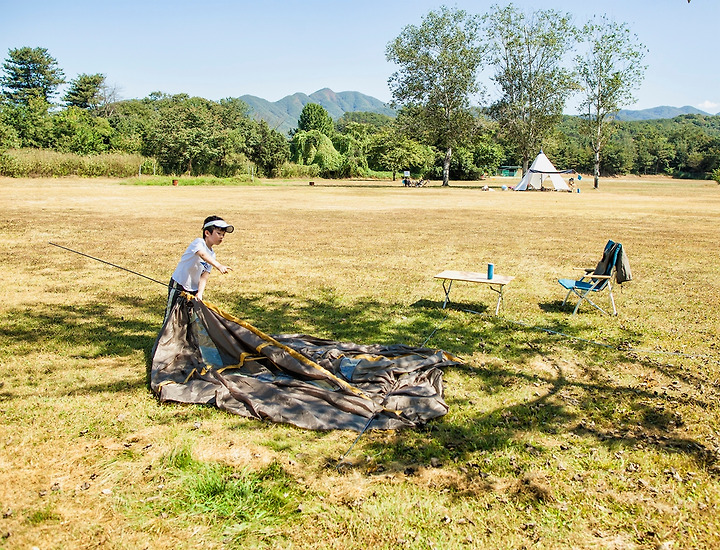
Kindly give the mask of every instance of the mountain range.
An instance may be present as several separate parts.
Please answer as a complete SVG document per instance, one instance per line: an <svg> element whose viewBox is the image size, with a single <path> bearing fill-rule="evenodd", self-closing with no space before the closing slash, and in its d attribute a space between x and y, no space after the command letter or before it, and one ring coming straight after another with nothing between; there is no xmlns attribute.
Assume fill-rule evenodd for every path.
<svg viewBox="0 0 720 550"><path fill-rule="evenodd" d="M249 107L251 117L258 119L265 120L269 126L284 134L297 127L298 120L304 106L309 103L315 103L321 105L335 121L346 112L364 111L384 114L390 116L395 116L396 112L386 103L374 97L354 91L335 92L328 88L323 88L309 95L302 93L296 93L285 97L275 102L271 102L256 96L246 95L240 97ZM661 106L653 108L640 110L620 110L616 118L621 121L635 121L672 118L685 114L697 114L711 116L711 114L690 106L679 107Z"/></svg>
<svg viewBox="0 0 720 550"><path fill-rule="evenodd" d="M680 115L687 114L696 114L708 116L713 116L713 115L696 108L689 106L680 107L680 108L668 106L660 106L658 107L640 110L620 110L615 119L622 121L632 121L645 120L666 119L673 118Z"/></svg>
<svg viewBox="0 0 720 550"><path fill-rule="evenodd" d="M239 97L250 107L250 116L266 121L270 127L282 133L286 133L292 129L296 128L298 120L304 106L309 103L315 103L321 105L335 121L346 112L364 111L385 114L389 116L395 116L395 111L387 104L376 98L355 91L335 92L326 87L309 95L302 93L296 93L285 97L275 102L271 102L253 95L246 95Z"/></svg>

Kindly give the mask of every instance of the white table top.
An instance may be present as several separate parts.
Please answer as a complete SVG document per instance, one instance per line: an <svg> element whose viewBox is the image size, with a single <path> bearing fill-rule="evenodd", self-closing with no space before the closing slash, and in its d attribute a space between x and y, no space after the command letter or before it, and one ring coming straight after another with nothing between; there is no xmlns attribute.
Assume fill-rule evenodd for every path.
<svg viewBox="0 0 720 550"><path fill-rule="evenodd" d="M488 279L486 273L464 271L444 270L433 278L451 280L456 280L479 283L505 285L511 282L515 277L495 274L492 279Z"/></svg>

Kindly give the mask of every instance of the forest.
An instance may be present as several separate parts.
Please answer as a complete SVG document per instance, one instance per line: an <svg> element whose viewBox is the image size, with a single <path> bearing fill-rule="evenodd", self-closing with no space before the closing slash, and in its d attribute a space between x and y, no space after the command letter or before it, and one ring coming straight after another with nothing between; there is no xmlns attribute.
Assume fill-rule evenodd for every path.
<svg viewBox="0 0 720 550"><path fill-rule="evenodd" d="M306 103L294 130L286 136L251 116L248 106L237 97L215 101L183 94L172 95L156 92L143 99L119 99L102 74L82 74L71 80L63 97L55 99L65 75L47 49L26 47L10 50L0 82L2 97L0 104L0 174L14 177L37 175L37 162L28 162L35 152L55 152L69 158L128 158L130 166L117 173L102 173L106 167L84 175L127 175L139 173L205 175L228 177L251 174L267 177L323 177L334 178L393 177L407 169L416 177L434 179L442 177L445 151L425 133L416 130L413 107L400 107L396 117L371 112L348 112L335 121L320 104ZM671 119L644 121L610 121L612 129L600 162L601 176L629 174L664 174L675 177L716 178L720 164L720 116L684 115ZM452 180L476 180L495 173L499 166L522 165L522 155L489 108L471 108L473 131L454 147L449 169ZM581 173L593 173L593 149L581 129L582 117L563 115L552 126L540 146L559 169L573 169ZM66 171L77 172L69 161L64 161Z"/></svg>

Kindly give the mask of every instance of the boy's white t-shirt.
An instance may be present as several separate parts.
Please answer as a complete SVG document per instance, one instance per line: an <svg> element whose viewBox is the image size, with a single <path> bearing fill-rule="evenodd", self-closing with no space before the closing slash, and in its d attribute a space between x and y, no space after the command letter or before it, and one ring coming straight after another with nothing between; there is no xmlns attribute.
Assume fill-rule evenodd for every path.
<svg viewBox="0 0 720 550"><path fill-rule="evenodd" d="M212 266L203 260L197 253L199 250L203 250L214 259L216 256L213 250L208 247L203 238L197 238L191 243L183 254L172 276L173 281L174 280L189 292L196 292L198 289L200 278L204 271L211 272Z"/></svg>

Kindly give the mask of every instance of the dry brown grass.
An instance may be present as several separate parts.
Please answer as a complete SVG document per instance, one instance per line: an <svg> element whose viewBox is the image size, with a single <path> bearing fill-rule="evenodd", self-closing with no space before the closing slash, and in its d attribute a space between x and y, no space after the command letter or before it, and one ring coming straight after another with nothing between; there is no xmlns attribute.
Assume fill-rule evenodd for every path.
<svg viewBox="0 0 720 550"><path fill-rule="evenodd" d="M582 183L580 194L483 192L478 184L408 189L383 182L291 182L255 187L141 187L110 180L0 180L0 238L3 243L0 408L0 548L221 548L246 545L291 548L654 548L673 541L676 548L709 548L720 545L718 513L718 357L720 326L720 189L714 182L631 179L602 181L599 192ZM437 328L429 344L462 355L467 367L445 373L450 415L421 431L366 434L349 457L350 468L333 467L357 435L344 432L318 433L239 419L209 409L158 404L146 389L146 358L161 321L165 291L158 285L48 245L52 241L166 281L184 247L199 234L200 221L212 212L222 215L237 227L216 253L236 271L224 277L214 273L205 298L268 332L301 332L353 341L420 344ZM149 507L174 483L163 466L165 457L188 446L196 460L258 470L279 461L304 495L292 520L239 542L208 519L161 512ZM624 243L636 278L617 294L619 317L606 318L587 308L574 318L558 306L564 295L554 279L574 274L573 267L594 265L608 237ZM492 261L497 273L514 275L500 318L463 312L462 308L485 312L494 300L488 290L458 283L452 291L458 307L439 311L443 291L433 275L444 269L481 270ZM543 332L542 327L581 339Z"/></svg>

